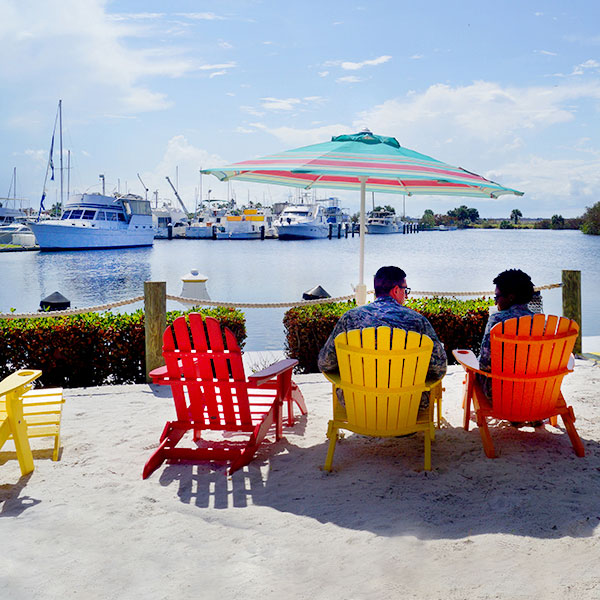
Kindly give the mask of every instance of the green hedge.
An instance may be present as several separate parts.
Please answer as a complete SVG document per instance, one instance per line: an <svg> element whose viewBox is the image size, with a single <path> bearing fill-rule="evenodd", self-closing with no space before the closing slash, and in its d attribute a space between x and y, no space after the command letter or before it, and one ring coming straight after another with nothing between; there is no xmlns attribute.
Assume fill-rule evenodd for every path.
<svg viewBox="0 0 600 600"><path fill-rule="evenodd" d="M43 386L82 387L110 384L141 383L145 382L145 336L144 313L142 309L130 314L101 313L89 313L72 316L56 316L31 319L0 319L0 379L18 369L26 368L41 369L43 373L40 381ZM241 311L230 308L201 309L193 308L189 312L194 311L217 318L221 323L231 329L242 347L246 339L245 317ZM179 311L167 312L167 323L171 324L176 317L186 313Z"/></svg>
<svg viewBox="0 0 600 600"><path fill-rule="evenodd" d="M453 298L414 298L406 301L405 305L422 314L429 320L445 347L449 362L454 362L451 351L457 348L471 349L478 354L489 312L489 308L493 303L492 299L482 298L464 301ZM285 313L283 321L286 335L285 350L288 357L295 358L299 361L298 369L303 373L318 372L317 358L320 351L341 315L356 306L355 301L350 302L314 305L292 308Z"/></svg>

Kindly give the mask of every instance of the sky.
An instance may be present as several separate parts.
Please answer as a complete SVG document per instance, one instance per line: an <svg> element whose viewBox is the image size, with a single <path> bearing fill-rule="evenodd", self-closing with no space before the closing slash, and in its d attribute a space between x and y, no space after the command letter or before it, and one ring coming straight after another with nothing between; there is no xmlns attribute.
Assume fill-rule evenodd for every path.
<svg viewBox="0 0 600 600"><path fill-rule="evenodd" d="M482 217L508 217L515 207L526 217L579 216L597 200L600 187L600 3L595 0L482 0L410 2L402 0L306 0L299 2L244 0L197 1L0 0L0 196L13 195L12 174L17 170L17 194L37 208L42 193L59 98L63 107L63 183L71 192L100 191L99 174L104 174L107 192L158 193L159 198L174 198L165 176L170 177L190 211L198 198L235 196L240 205L249 199L269 204L287 199L294 191L286 187L220 182L213 176L200 176L199 170L328 140L333 136L369 128L375 134L395 137L402 145L524 192L524 197L502 196L498 199L417 196L406 199L406 215L419 217L426 208L442 214L462 204L477 208ZM46 186L49 200L57 201L60 159L57 132L53 156L56 178ZM358 210L358 194L331 191L351 213ZM378 194L374 203L402 206L401 196Z"/></svg>

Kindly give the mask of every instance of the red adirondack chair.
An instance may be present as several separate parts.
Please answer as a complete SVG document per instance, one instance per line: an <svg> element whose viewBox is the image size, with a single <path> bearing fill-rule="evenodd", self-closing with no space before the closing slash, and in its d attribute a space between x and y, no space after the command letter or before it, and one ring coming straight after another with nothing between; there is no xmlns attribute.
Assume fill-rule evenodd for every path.
<svg viewBox="0 0 600 600"><path fill-rule="evenodd" d="M491 372L481 371L476 356L470 350L454 350L453 355L466 371L464 395L464 429L468 431L470 418L471 400L474 405L478 425L486 456L493 459L496 455L487 422L487 417L514 422L533 422L548 419L556 426L558 414L562 419L576 454L581 457L585 455L584 447L574 425L575 417L572 407L567 406L560 388L563 377L573 370L570 358L579 329L577 323L564 317L537 315L511 319L497 324L490 331L491 361ZM491 400L487 398L476 373L491 379Z"/></svg>
<svg viewBox="0 0 600 600"><path fill-rule="evenodd" d="M293 368L298 362L294 359L282 360L246 378L243 365L241 350L233 333L227 328L222 329L217 319L190 312L188 322L185 317L179 317L165 331L163 338L163 353L166 365L150 372L153 382L171 386L177 417L176 421L168 421L160 438L160 445L147 462L143 471L143 479L151 475L165 460L216 461L230 461L230 474L249 463L270 429L274 424L277 441L282 437L282 408L285 401L288 408L288 424L293 425L293 403L297 404L302 414L307 412L302 394L291 378ZM246 442L203 440L202 431L245 432L251 434ZM198 443L196 448L176 447L187 431L193 431L193 440Z"/></svg>

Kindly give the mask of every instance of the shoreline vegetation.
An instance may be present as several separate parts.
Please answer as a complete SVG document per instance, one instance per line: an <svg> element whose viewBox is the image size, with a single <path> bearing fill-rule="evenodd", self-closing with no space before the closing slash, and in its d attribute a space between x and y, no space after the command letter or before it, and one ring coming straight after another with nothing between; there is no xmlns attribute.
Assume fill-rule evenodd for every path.
<svg viewBox="0 0 600 600"><path fill-rule="evenodd" d="M595 235L600 235L600 202L596 202L592 207L587 207L585 212L581 217L571 218L565 218L558 213L549 218L525 218L519 209L513 209L510 215L506 218L480 218L478 210L464 205L448 211L445 215L433 213L432 209L427 209L418 221L421 230L429 230L442 225L464 229L472 228L479 229L533 229L556 230L581 230L584 234ZM395 213L394 208L386 205L385 209Z"/></svg>

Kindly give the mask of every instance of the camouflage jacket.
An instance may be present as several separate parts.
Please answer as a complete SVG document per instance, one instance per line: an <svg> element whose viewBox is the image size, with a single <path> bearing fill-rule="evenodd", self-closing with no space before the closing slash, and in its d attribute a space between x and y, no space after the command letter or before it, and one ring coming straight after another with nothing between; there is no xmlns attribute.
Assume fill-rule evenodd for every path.
<svg viewBox="0 0 600 600"><path fill-rule="evenodd" d="M392 328L398 328L426 335L432 339L434 346L427 375L427 379L440 379L446 373L447 365L447 357L443 346L430 323L425 317L413 310L403 306L389 296L384 296L376 299L373 303L352 309L342 315L319 354L318 365L320 370L324 372L338 372L338 364L334 341L338 334L355 329L363 329L371 327L388 326Z"/></svg>
<svg viewBox="0 0 600 600"><path fill-rule="evenodd" d="M482 340L479 360L480 370L491 371L491 358L490 335L491 328L498 323L511 319L535 314L529 309L527 304L522 304L518 305L514 305L505 310L492 313L489 317Z"/></svg>

